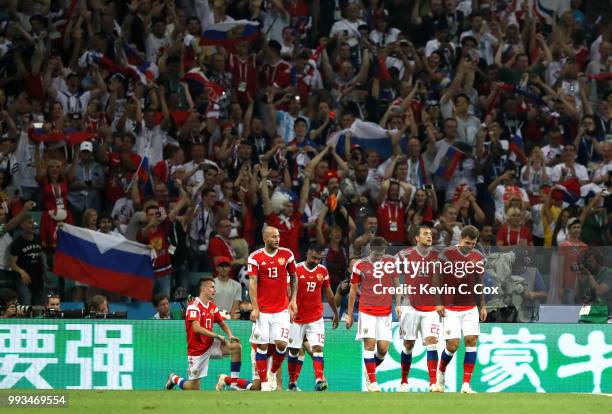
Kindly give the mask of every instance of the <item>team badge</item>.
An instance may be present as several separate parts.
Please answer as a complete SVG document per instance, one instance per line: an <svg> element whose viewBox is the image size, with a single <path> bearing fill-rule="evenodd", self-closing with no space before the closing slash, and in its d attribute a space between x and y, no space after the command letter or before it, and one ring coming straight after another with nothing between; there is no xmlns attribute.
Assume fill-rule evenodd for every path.
<svg viewBox="0 0 612 414"><path fill-rule="evenodd" d="M367 334L368 332L368 328L364 328L363 331L364 334Z"/></svg>
<svg viewBox="0 0 612 414"><path fill-rule="evenodd" d="M286 261L284 258L279 258L278 261L279 265L281 266L285 265Z"/></svg>
<svg viewBox="0 0 612 414"><path fill-rule="evenodd" d="M293 341L293 339L291 338L289 338L289 343L292 343Z"/></svg>
<svg viewBox="0 0 612 414"><path fill-rule="evenodd" d="M253 335L255 339L259 339L259 334L255 334Z"/></svg>
<svg viewBox="0 0 612 414"><path fill-rule="evenodd" d="M319 281L325 280L324 279L324 275L322 274L317 274L316 276Z"/></svg>

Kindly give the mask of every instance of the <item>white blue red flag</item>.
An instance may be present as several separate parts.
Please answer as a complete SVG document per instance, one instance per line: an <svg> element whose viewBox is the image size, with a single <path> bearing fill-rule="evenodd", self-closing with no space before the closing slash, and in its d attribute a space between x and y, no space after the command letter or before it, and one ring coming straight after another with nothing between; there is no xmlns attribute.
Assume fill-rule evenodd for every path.
<svg viewBox="0 0 612 414"><path fill-rule="evenodd" d="M61 276L84 283L88 285L145 301L151 299L154 280L151 252L150 247L116 236L108 235L64 223L58 230L58 242L55 255L53 272Z"/></svg>
<svg viewBox="0 0 612 414"><path fill-rule="evenodd" d="M365 150L370 149L375 149L379 154L381 159L385 159L391 156L393 151L392 142L387 129L381 127L375 123L356 120L350 128L339 131L329 137L327 143L336 147L336 151L341 155L344 154L345 142L345 135L347 131L351 131L351 136L350 141L352 146L358 145Z"/></svg>
<svg viewBox="0 0 612 414"><path fill-rule="evenodd" d="M203 33L199 44L209 46L222 46L226 48L233 48L238 42L245 41L253 41L260 35L259 22L244 20L237 20L237 21L218 23L209 26Z"/></svg>

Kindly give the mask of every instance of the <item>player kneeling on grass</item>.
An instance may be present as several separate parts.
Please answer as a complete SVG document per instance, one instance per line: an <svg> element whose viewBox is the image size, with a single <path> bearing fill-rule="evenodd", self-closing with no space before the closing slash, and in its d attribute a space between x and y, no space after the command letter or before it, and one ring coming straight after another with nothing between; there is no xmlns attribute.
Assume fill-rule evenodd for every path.
<svg viewBox="0 0 612 414"><path fill-rule="evenodd" d="M353 311L359 285L361 285L361 292L359 306L357 340L363 340L363 356L366 374L366 387L369 392L381 392L376 379L376 368L383 362L388 350L389 345L392 340L391 314L392 306L392 297L388 290L392 287L399 288L399 279L397 274L384 271L385 263L390 262L394 265L394 258L385 254L387 243L385 239L380 237L375 237L370 243L371 254L367 258L357 261L353 268L347 313L345 322L348 330L353 325ZM396 312L400 317L401 313L400 303L402 296L397 293L396 298Z"/></svg>
<svg viewBox="0 0 612 414"><path fill-rule="evenodd" d="M312 245L308 248L306 261L297 265L296 274L298 282L297 293L297 312L291 325L289 337L289 355L288 359L289 381L288 391L301 391L296 384L304 361L304 357L300 350L306 338L311 347L314 372L315 376L315 391L325 391L328 386L324 378L323 372L324 368L323 349L325 338L322 299L322 290L325 289L327 300L334 314L332 328L336 329L338 325L338 312L334 300L334 295L329 284L329 275L326 267L320 264L324 247L320 245Z"/></svg>
<svg viewBox="0 0 612 414"><path fill-rule="evenodd" d="M404 349L401 353L401 379L400 392L408 392L408 379L412 358L412 351L419 331L427 352L427 365L430 381L429 391L438 392L436 381L436 374L438 361L437 343L440 326L440 317L436 311L435 295L421 293L421 285L432 284L435 274L435 264L438 260L438 252L432 249L432 233L430 227L421 224L415 237L416 246L402 250L397 255L398 261L419 264L418 274L406 274L404 283L412 287L411 294L404 297L405 302L401 312L400 327L400 335L404 341Z"/></svg>
<svg viewBox="0 0 612 414"><path fill-rule="evenodd" d="M446 289L447 294L443 295L443 305L438 305L438 314L443 317L443 330L446 341L446 347L441 356L437 374L437 385L440 392L444 392L444 381L446 368L458 348L462 333L464 338L465 348L463 382L460 393L476 393L471 387L470 383L476 359L476 349L479 332L479 316L481 321L485 321L487 314L484 295L476 295L477 289L474 289L478 283L483 287L484 263L485 257L474 248L478 240L479 232L476 227L469 225L462 229L459 245L447 248L440 256L440 260L445 264L442 268L446 268L449 261L454 266L447 266L455 269L454 274L444 274L441 280L446 286L456 289ZM475 296L479 296L480 311L479 313ZM462 290L458 290L461 284Z"/></svg>
<svg viewBox="0 0 612 414"><path fill-rule="evenodd" d="M241 345L239 339L233 336L231 329L225 323L217 307L212 301L216 293L214 278L202 278L199 282L199 296L190 302L186 310L185 320L188 348L188 380L180 377L174 373L170 374L165 387L168 391L176 385L185 390L200 390L200 378L207 377L209 361L214 354L221 355L231 355L231 376L229 381L230 389L236 390L247 389L250 385L249 381L238 378L241 365ZM213 332L213 323L218 324L228 337ZM216 390L221 390L228 376L222 374Z"/></svg>
<svg viewBox="0 0 612 414"><path fill-rule="evenodd" d="M265 228L263 232L264 248L255 251L248 257L249 293L253 308L249 319L254 322L250 342L257 345L256 356L256 365L261 384L261 391L272 391L277 389L276 375L285 358L289 336L290 321L294 316L297 310L296 298L297 290L297 281L295 271L295 260L292 252L285 248L279 247L280 238L279 229L270 226ZM271 342L275 343L275 351L272 358L272 366L268 374L268 349ZM290 298L288 294L288 281L290 290Z"/></svg>

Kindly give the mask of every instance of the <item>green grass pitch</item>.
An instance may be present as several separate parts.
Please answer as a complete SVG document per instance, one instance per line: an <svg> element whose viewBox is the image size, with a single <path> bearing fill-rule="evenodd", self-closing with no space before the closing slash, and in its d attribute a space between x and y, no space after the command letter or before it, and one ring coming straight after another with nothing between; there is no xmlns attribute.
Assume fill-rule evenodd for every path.
<svg viewBox="0 0 612 414"><path fill-rule="evenodd" d="M68 391L69 408L47 409L43 412L99 414L140 413L161 413L262 414L275 413L302 414L351 413L383 414L412 412L420 414L434 413L439 414L477 413L514 414L529 412L540 414L558 414L611 412L612 406L612 397L605 395L575 394L536 394L506 393L469 395L452 393L440 394L416 393L382 393L378 394L347 392L326 392L322 393L306 392L295 393L283 392L262 393L258 392L164 391ZM0 412L25 413L29 412L40 413L40 409L0 409ZM21 394L29 391L4 391L0 394ZM63 392L54 390L40 393L53 394Z"/></svg>

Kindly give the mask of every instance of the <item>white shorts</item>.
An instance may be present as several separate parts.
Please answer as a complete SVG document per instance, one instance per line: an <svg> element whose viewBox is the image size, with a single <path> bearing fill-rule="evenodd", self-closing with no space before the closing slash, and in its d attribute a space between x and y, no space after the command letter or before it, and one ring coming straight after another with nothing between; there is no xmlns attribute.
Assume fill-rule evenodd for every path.
<svg viewBox="0 0 612 414"><path fill-rule="evenodd" d="M420 334L424 344L425 338L430 337L438 338L440 329L440 317L436 311L420 311L415 309L411 306L402 306L400 322L400 337L405 340L416 340L418 332L422 333Z"/></svg>
<svg viewBox="0 0 612 414"><path fill-rule="evenodd" d="M211 359L219 359L223 358L223 354L220 341L216 339L214 339L214 341L209 351L210 351L211 355L210 356Z"/></svg>
<svg viewBox="0 0 612 414"><path fill-rule="evenodd" d="M304 336L312 346L323 346L325 341L324 321L323 318L310 323L303 324L291 323L289 338L289 348L301 348L304 341Z"/></svg>
<svg viewBox="0 0 612 414"><path fill-rule="evenodd" d="M358 329L356 338L357 340L368 339L372 339L392 342L392 328L391 323L392 317L391 315L383 316L374 316L359 312L358 317Z"/></svg>
<svg viewBox="0 0 612 414"><path fill-rule="evenodd" d="M478 307L473 308L465 311L456 311L445 309L446 316L443 319L443 334L445 339L459 339L463 336L478 336L480 333L479 324L480 326Z"/></svg>
<svg viewBox="0 0 612 414"><path fill-rule="evenodd" d="M204 354L197 356L188 356L188 380L192 380L202 378L207 376L208 370L209 361L212 353L212 346Z"/></svg>
<svg viewBox="0 0 612 414"><path fill-rule="evenodd" d="M257 321L253 324L250 342L254 344L266 344L273 343L276 341L288 342L289 338L290 324L290 317L288 309L277 313L260 313Z"/></svg>

